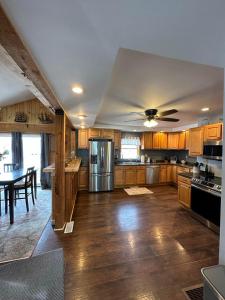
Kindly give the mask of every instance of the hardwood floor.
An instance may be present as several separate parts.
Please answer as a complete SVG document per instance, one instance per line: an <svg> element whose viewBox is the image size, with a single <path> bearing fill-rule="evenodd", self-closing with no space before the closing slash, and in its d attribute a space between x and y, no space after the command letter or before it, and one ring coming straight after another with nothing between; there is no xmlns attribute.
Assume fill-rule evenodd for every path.
<svg viewBox="0 0 225 300"><path fill-rule="evenodd" d="M168 186L151 188L154 194L138 196L129 196L122 190L117 190L111 193L100 193L96 194L80 193L74 216L75 224L74 233L66 234L53 232L50 223L46 228L35 250L34 255L60 247L64 248L65 260L65 300L81 300L135 299L139 300L168 299L174 300L185 299L181 289L201 282L200 268L218 263L218 236L190 216L177 202L177 192L175 188Z"/></svg>

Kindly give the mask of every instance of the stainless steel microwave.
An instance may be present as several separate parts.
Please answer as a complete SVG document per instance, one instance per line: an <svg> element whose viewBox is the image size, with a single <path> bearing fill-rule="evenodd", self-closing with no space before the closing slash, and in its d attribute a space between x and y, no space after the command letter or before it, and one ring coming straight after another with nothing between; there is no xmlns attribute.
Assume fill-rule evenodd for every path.
<svg viewBox="0 0 225 300"><path fill-rule="evenodd" d="M207 159L218 160L222 160L223 150L223 144L222 140L218 141L206 141L204 142L203 151L203 157Z"/></svg>

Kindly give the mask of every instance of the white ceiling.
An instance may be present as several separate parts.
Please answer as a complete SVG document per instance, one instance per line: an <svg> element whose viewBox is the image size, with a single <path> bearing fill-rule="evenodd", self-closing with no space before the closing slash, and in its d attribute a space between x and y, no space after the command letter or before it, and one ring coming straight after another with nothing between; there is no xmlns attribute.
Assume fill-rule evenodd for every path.
<svg viewBox="0 0 225 300"><path fill-rule="evenodd" d="M117 0L113 1L97 0L69 0L65 1L57 0L34 1L26 0L0 0L3 6L15 27L56 93L63 107L67 112L74 124L78 125L79 121L76 115L80 113L88 115L86 123L89 127L105 121L119 125L125 119L118 114L142 110L153 105L161 109L178 108L184 122L178 126L195 121L199 118L197 111L200 107L210 103L210 107L216 108L217 104L221 106L222 102L221 77L222 71L204 66L198 66L181 62L175 62L165 59L155 57L155 63L151 53L173 58L220 67L225 67L225 0L169 0L165 1L151 0L136 1L132 0ZM76 81L84 86L84 95L76 96L72 93L71 88ZM168 65L169 70L165 71L162 60ZM160 68L155 67L150 69L146 66L158 65ZM125 50L130 49L141 51L146 53ZM131 103L139 106L135 110ZM140 129L141 123L134 128Z"/></svg>
<svg viewBox="0 0 225 300"><path fill-rule="evenodd" d="M11 67L8 67L5 60L0 54L0 107L17 103L19 102L28 100L34 98L34 95L25 87L23 82L16 76L15 72L12 71Z"/></svg>

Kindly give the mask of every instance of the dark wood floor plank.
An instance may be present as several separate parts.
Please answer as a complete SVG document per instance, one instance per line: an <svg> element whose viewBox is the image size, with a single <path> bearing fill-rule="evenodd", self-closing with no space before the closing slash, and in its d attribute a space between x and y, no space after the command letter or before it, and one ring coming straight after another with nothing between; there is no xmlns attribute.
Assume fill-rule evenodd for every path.
<svg viewBox="0 0 225 300"><path fill-rule="evenodd" d="M185 299L181 289L201 282L200 268L218 263L218 236L200 223L192 218L189 213L177 203L177 190L171 186L153 187L154 194L149 195L129 196L122 190L117 190L111 193L90 194L83 192L79 194L74 218L75 222L74 231L71 235L53 231L50 224L45 229L33 255L61 247L64 249L65 259L65 299L82 300L135 299L142 300L163 299L180 300Z"/></svg>

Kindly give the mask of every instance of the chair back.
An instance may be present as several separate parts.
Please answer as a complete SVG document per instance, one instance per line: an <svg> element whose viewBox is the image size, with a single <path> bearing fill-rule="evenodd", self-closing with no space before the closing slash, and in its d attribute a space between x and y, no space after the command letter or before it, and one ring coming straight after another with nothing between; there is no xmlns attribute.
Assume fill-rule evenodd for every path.
<svg viewBox="0 0 225 300"><path fill-rule="evenodd" d="M5 163L4 166L4 172L11 172L16 169L17 164L13 163Z"/></svg>
<svg viewBox="0 0 225 300"><path fill-rule="evenodd" d="M34 167L29 167L28 169L27 167L27 172L25 178L25 185L29 185L33 183L34 169Z"/></svg>

